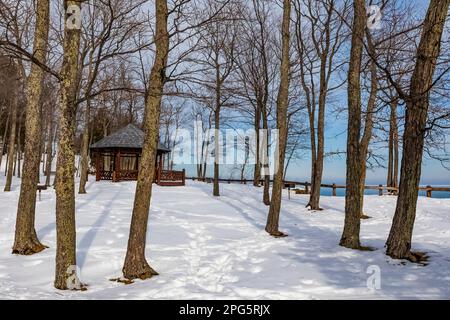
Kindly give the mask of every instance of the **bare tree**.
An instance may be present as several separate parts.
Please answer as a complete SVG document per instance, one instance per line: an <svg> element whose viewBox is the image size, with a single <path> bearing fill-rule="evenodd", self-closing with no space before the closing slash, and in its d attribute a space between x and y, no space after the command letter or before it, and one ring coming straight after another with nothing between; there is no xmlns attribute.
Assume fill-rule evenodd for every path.
<svg viewBox="0 0 450 320"><path fill-rule="evenodd" d="M287 113L289 98L290 72L290 31L291 9L291 4L290 0L283 0L283 7L282 32L282 55L280 71L280 83L277 101L277 129L279 130L278 145L278 155L277 170L274 176L274 180L272 192L271 203L265 230L271 235L275 237L282 237L287 235L279 230L279 219L281 207L281 201L283 185L283 174L285 158L286 142L288 133L287 122Z"/></svg>
<svg viewBox="0 0 450 320"><path fill-rule="evenodd" d="M411 252L412 236L415 218L420 179L426 127L429 107L430 92L435 82L434 76L437 60L440 53L442 36L450 2L450 0L431 0L428 9L423 25L421 39L417 49L415 69L411 78L409 93L399 92L406 102L406 119L403 140L403 152L398 200L391 230L387 242L387 254L393 258L417 261L421 259L422 255Z"/></svg>
<svg viewBox="0 0 450 320"><path fill-rule="evenodd" d="M35 215L36 195L39 172L40 150L35 146L40 145L41 133L41 127L40 104L44 74L44 72L37 64L32 64L27 86L27 103L26 110L24 158L23 170L17 214L15 237L13 249L13 253L17 254L28 255L36 253L47 248L39 242L34 225ZM45 64L47 56L47 52L50 12L49 0L38 1L34 46L35 58Z"/></svg>
<svg viewBox="0 0 450 320"><path fill-rule="evenodd" d="M140 32L143 22L139 20L139 8L144 1L140 0L136 1L108 0L104 3L100 2L97 5L89 4L87 8L89 13L89 22L85 28L85 33L87 36L85 47L87 59L87 74L85 84L83 87L83 100L86 103L84 115L84 126L82 135L81 158L81 169L79 189L80 194L86 194L86 183L88 178L89 160L89 136L90 138L89 126L91 114L93 90L103 65L110 60L120 56L132 54L142 47L142 44L129 43L136 32ZM138 46L138 48L134 48L128 45Z"/></svg>
<svg viewBox="0 0 450 320"><path fill-rule="evenodd" d="M248 113L252 117L253 121L252 125L255 130L256 139L255 162L253 174L253 185L259 187L262 175L270 179L267 166L262 168L263 158L267 158L267 154L268 150L260 150L261 145L267 146L267 143L262 144L260 140L260 128L268 130L268 116L269 102L272 93L270 89L276 74L276 57L274 53L274 40L271 34L270 30L272 22L270 12L272 8L269 1L259 1L253 0L251 7L243 9L245 16L243 20L243 26L239 43L240 49L236 59L239 71L238 78L242 85L240 92L238 93L246 103L243 112ZM269 192L268 188L264 188L264 201L266 205L270 205ZM264 169L264 174L260 174L262 169Z"/></svg>
<svg viewBox="0 0 450 320"><path fill-rule="evenodd" d="M294 4L295 14L296 46L299 63L300 82L305 94L309 120L311 152L311 192L308 206L312 210L322 210L319 205L325 153L325 118L328 95L341 86L341 83L329 84L333 80L331 76L342 68L344 62L336 61L336 56L344 43L346 37L343 29L344 21L336 12L347 12L347 4L346 0L340 8L333 0L323 0L319 1L307 0L296 0Z"/></svg>
<svg viewBox="0 0 450 320"><path fill-rule="evenodd" d="M159 122L162 98L165 80L165 73L167 65L169 49L168 14L168 9L167 0L156 0L155 4L156 18L156 28L155 35L156 53L154 59L154 63L149 77L148 92L144 117L144 128L145 136L142 154L141 164L139 171L134 204L129 238L127 252L123 268L123 276L127 279L131 280L136 279L148 279L158 273L150 267L145 257L146 235L152 190L152 186L155 169L155 164L159 135Z"/></svg>
<svg viewBox="0 0 450 320"><path fill-rule="evenodd" d="M218 15L217 19L209 22L204 28L200 36L199 52L201 56L197 62L202 66L205 77L203 84L213 95L214 98L207 104L211 106L214 113L214 128L215 132L214 147L214 172L213 195L217 197L220 196L219 183L220 174L219 170L220 166L220 158L223 154L219 136L221 120L220 116L222 108L226 105L231 97L230 93L226 86L226 82L232 74L235 69L235 55L238 29L233 16L238 14L236 7L232 11L230 5ZM209 16L220 10L221 4L210 1Z"/></svg>
<svg viewBox="0 0 450 320"><path fill-rule="evenodd" d="M81 5L79 1L64 0L65 17L63 62L61 69L61 90L59 110L59 135L57 159L56 186L56 223L57 239L55 279L54 285L58 289L64 290L71 289L79 290L83 288L79 281L76 269L72 270L76 264L76 239L75 216L75 187L74 183L75 165L75 152L73 146L75 135L77 91L77 81L79 73L79 57L81 30L77 25L77 19L80 19Z"/></svg>
<svg viewBox="0 0 450 320"><path fill-rule="evenodd" d="M18 112L19 105L18 101L19 89L19 73L15 62L11 60L6 72L7 76L11 84L8 86L11 90L9 101L10 113L10 125L7 156L6 177L6 181L4 189L5 193L11 191L11 188L16 149L15 150L16 143Z"/></svg>
<svg viewBox="0 0 450 320"><path fill-rule="evenodd" d="M360 233L360 219L362 208L360 193L361 169L360 141L361 117L361 80L360 82L362 58L364 44L363 44L366 25L366 13L364 0L353 0L353 15L352 38L348 76L348 115L347 160L346 197L344 230L341 238L340 245L348 248L357 249L361 248L359 235Z"/></svg>

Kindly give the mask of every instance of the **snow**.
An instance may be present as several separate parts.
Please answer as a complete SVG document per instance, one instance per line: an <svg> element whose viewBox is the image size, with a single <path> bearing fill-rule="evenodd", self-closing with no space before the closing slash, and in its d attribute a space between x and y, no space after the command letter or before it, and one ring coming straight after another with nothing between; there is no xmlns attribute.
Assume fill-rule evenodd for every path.
<svg viewBox="0 0 450 320"><path fill-rule="evenodd" d="M0 192L0 299L256 299L450 299L450 199L434 199L420 198L413 242L414 249L427 252L430 257L430 265L424 266L389 259L384 253L384 244L388 234L395 205L395 197L366 196L364 212L374 218L362 222L362 243L377 248L376 252L364 252L349 250L338 246L344 219L344 198L322 197L323 212L313 213L306 210L307 196L293 194L290 201L284 193L280 229L290 234L288 238L274 239L263 231L268 210L261 202L262 189L247 185L221 184L221 198L212 197L212 185L191 182L185 187L168 188L154 187L147 242L147 259L160 276L126 285L109 281L120 276L126 249L134 195L135 183L94 182L91 177L87 195L77 195L76 202L77 227L77 260L82 272L82 281L89 285L86 292L62 292L53 288L55 246L55 194L52 188L42 192L42 200L37 203L36 227L40 240L50 248L36 255L27 257L11 255L10 250L13 242L15 218L19 187L15 178L12 193ZM381 290L368 289L367 280L371 275L366 272L371 265L381 268ZM0 178L0 187L4 185L3 173Z"/></svg>

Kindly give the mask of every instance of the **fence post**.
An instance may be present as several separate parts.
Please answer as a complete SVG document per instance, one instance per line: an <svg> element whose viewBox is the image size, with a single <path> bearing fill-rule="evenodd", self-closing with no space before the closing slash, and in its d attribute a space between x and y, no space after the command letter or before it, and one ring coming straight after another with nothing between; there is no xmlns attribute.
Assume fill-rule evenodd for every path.
<svg viewBox="0 0 450 320"><path fill-rule="evenodd" d="M428 198L432 198L432 188L431 186L427 186L427 190L426 193Z"/></svg>
<svg viewBox="0 0 450 320"><path fill-rule="evenodd" d="M332 192L332 196L335 197L337 196L337 188L335 183L334 182L332 188L333 188Z"/></svg>
<svg viewBox="0 0 450 320"><path fill-rule="evenodd" d="M305 182L305 190L306 194L309 194L309 187L308 182Z"/></svg>
<svg viewBox="0 0 450 320"><path fill-rule="evenodd" d="M379 187L379 196L383 196L383 185L380 184Z"/></svg>
<svg viewBox="0 0 450 320"><path fill-rule="evenodd" d="M186 178L185 172L186 172L184 168L182 171L182 183L184 187L186 184L185 182Z"/></svg>

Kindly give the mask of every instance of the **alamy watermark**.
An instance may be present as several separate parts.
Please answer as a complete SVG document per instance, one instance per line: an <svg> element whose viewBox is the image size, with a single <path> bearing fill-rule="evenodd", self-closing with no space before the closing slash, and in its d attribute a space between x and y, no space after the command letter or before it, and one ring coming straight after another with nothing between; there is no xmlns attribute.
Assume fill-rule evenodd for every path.
<svg viewBox="0 0 450 320"><path fill-rule="evenodd" d="M81 28L81 9L79 5L75 4L71 4L70 6L69 4L66 10L66 28L70 30L80 30Z"/></svg>
<svg viewBox="0 0 450 320"><path fill-rule="evenodd" d="M196 121L193 130L185 129L178 129L173 132L170 139L173 143L172 160L175 165L183 165L204 164L211 165L215 164L222 165L254 165L260 163L263 169L262 175L273 175L278 171L279 147L279 133L278 129L269 130L241 129L216 130L215 128L210 128L204 129L201 121Z"/></svg>
<svg viewBox="0 0 450 320"><path fill-rule="evenodd" d="M367 28L370 30L376 30L381 29L382 15L381 8L377 5L371 5L366 8L367 17Z"/></svg>
<svg viewBox="0 0 450 320"><path fill-rule="evenodd" d="M377 265L372 265L367 268L366 273L370 275L367 279L367 288L371 290L381 290L381 268Z"/></svg>
<svg viewBox="0 0 450 320"><path fill-rule="evenodd" d="M66 285L67 289L72 290L79 290L82 288L81 275L81 271L79 267L75 265L72 265L67 268L66 273L68 276L66 280Z"/></svg>

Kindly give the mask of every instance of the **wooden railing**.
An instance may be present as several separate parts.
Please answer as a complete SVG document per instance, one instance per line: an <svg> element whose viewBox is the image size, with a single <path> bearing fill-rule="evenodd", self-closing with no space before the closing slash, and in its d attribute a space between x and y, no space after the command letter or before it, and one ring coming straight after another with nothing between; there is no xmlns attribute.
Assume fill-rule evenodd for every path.
<svg viewBox="0 0 450 320"><path fill-rule="evenodd" d="M179 171L166 170L162 170L156 173L156 182L158 185L165 186L184 186L185 184L186 177L185 172L185 170Z"/></svg>
<svg viewBox="0 0 450 320"><path fill-rule="evenodd" d="M387 191L387 193L395 195L398 193L399 189L395 187L389 187L381 185L376 186L372 185L368 185L364 187L367 190L378 190L378 195L383 196ZM425 191L428 198L432 198L433 192L450 192L450 188L444 187L437 187L427 186L425 187L419 187L419 191ZM311 186L311 183L307 182L302 182L286 180L283 185L290 185L301 186L305 188L305 193L309 194ZM338 185L334 183L332 184L322 184L320 188L328 188L332 189L332 196L337 196L337 189L346 189L346 185ZM253 180L227 179L219 179L219 182L226 183L235 183L246 184L253 183ZM202 182L212 183L214 179L209 177L201 180ZM200 180L194 177L190 177L189 180ZM261 180L259 184L264 185L264 180ZM269 182L273 184L273 179Z"/></svg>

